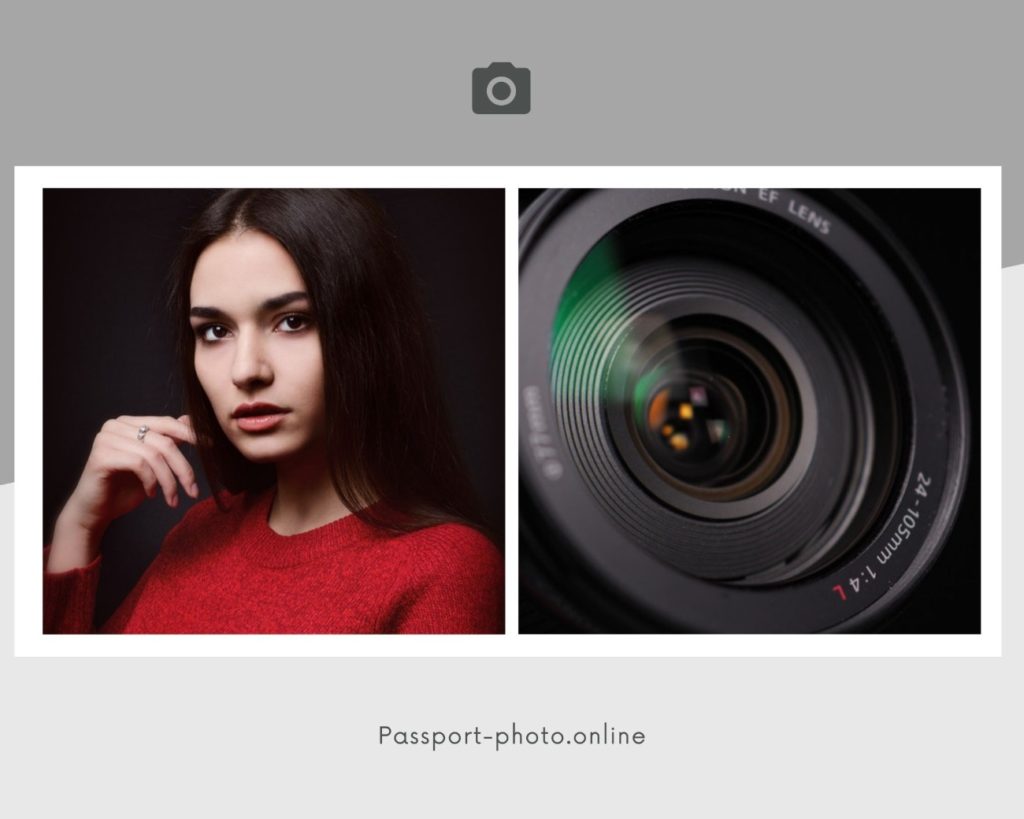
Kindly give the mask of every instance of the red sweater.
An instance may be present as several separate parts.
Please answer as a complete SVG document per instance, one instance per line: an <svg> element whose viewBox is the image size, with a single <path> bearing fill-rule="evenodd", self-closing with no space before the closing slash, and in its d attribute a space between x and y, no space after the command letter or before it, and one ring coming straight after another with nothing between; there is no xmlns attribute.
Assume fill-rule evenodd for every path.
<svg viewBox="0 0 1024 819"><path fill-rule="evenodd" d="M211 497L193 506L167 536L156 559L101 631L117 633L494 633L503 632L503 563L497 548L473 528L457 524L444 524L401 535L382 533L351 515L308 532L290 536L277 535L267 524L273 489L253 497L227 496L231 508L222 514ZM91 631L100 557L87 567L57 574L44 572L44 632L82 633Z"/></svg>

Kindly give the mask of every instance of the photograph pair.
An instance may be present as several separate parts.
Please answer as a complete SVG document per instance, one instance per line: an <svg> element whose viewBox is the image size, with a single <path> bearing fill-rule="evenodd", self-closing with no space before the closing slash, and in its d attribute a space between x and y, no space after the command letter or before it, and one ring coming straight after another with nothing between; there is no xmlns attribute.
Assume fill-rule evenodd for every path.
<svg viewBox="0 0 1024 819"><path fill-rule="evenodd" d="M40 453L31 505L19 506L19 571L18 610L35 651L55 650L56 635L417 635L341 647L341 652L532 654L729 652L723 643L695 650L686 634L739 635L758 652L769 634L944 635L951 653L982 653L999 624L983 620L982 415L986 265L998 267L982 202L998 198L998 172L955 168L926 188L912 168L857 176L835 169L671 171L669 188L649 168L560 173L502 171L465 169L442 185L439 174L365 169L319 186L300 173L293 184L240 188L154 184L128 187L97 183L99 169L22 169L25 199L39 204L16 237L41 279L19 294L39 317L28 382L26 448ZM792 187L701 187L744 179L793 181Z"/></svg>

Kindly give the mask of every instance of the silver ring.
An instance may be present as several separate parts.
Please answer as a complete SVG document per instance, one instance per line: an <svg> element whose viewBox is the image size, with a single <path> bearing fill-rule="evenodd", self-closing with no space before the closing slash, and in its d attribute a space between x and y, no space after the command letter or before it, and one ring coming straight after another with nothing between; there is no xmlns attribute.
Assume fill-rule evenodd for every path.
<svg viewBox="0 0 1024 819"><path fill-rule="evenodd" d="M137 433L137 440L145 442L144 441L145 436L150 429L149 425L145 425L140 426Z"/></svg>

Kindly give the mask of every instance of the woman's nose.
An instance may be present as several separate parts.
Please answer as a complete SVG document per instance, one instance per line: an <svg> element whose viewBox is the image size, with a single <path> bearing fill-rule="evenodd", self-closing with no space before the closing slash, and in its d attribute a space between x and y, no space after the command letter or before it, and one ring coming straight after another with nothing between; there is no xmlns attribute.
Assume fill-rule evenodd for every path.
<svg viewBox="0 0 1024 819"><path fill-rule="evenodd" d="M232 381L239 389L249 389L254 385L265 385L273 382L273 370L267 357L263 342L258 333L240 333L235 348L235 355L232 365Z"/></svg>

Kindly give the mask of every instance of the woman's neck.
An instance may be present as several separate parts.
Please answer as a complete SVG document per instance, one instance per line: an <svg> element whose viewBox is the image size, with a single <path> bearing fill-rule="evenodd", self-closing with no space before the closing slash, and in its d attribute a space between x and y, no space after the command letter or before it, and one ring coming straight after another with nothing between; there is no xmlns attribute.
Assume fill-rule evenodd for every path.
<svg viewBox="0 0 1024 819"><path fill-rule="evenodd" d="M276 493L269 513L268 526L278 534L287 536L312 530L346 516L351 512L340 499L330 477L326 461L313 463L295 464L278 464Z"/></svg>

